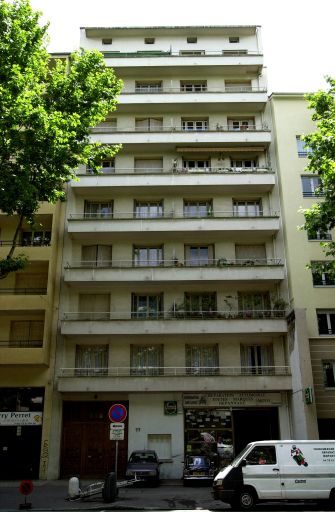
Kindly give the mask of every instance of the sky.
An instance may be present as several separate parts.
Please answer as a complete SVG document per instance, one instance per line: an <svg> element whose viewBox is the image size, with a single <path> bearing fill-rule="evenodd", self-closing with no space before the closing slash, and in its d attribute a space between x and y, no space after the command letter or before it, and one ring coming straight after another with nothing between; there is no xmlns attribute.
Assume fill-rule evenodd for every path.
<svg viewBox="0 0 335 512"><path fill-rule="evenodd" d="M264 63L267 68L268 92L311 92L328 87L324 76L328 75L335 77L335 42L334 34L335 0L168 0L164 1L160 0L31 0L32 9L41 11L43 23L49 21L50 52L72 51L79 48L79 27L88 26L151 26L242 25L260 25L262 29L262 38L264 54Z"/></svg>

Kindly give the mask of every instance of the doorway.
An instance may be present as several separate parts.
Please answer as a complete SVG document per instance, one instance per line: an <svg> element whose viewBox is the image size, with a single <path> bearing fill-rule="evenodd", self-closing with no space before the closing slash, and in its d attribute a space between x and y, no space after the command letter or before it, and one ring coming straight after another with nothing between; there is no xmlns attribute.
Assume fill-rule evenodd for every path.
<svg viewBox="0 0 335 512"><path fill-rule="evenodd" d="M270 440L279 439L279 427L278 408L273 408L253 409L241 409L233 410L234 439L235 441L235 453L236 455L249 443L253 441Z"/></svg>

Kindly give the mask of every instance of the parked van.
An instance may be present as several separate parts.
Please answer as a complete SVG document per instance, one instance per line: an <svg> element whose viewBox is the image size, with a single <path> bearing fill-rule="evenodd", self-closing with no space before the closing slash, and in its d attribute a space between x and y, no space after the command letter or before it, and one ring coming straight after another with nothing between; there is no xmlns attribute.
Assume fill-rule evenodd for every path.
<svg viewBox="0 0 335 512"><path fill-rule="evenodd" d="M213 497L228 503L234 508L251 509L259 501L300 500L329 500L335 505L335 440L310 441L306 440L280 440L275 441L259 441L248 444L244 450L226 467L216 475L213 484Z"/></svg>

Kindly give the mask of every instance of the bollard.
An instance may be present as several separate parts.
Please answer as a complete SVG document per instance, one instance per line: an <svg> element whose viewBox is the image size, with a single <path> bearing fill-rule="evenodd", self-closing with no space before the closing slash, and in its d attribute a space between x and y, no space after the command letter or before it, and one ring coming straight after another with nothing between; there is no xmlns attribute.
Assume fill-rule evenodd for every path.
<svg viewBox="0 0 335 512"><path fill-rule="evenodd" d="M109 473L105 476L104 484L104 487L102 491L102 494L104 502L109 503L115 500L115 499L117 495L117 487L116 474L113 472Z"/></svg>
<svg viewBox="0 0 335 512"><path fill-rule="evenodd" d="M71 477L69 480L68 489L68 495L70 499L73 498L71 499L78 497L80 494L80 485L79 478L75 477Z"/></svg>

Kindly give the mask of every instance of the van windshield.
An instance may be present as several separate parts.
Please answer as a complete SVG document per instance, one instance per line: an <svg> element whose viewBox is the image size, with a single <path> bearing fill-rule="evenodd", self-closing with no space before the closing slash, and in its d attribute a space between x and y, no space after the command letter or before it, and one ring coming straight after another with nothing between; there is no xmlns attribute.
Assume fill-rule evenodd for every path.
<svg viewBox="0 0 335 512"><path fill-rule="evenodd" d="M231 463L231 466L236 467L240 463L243 458L245 458L246 453L250 450L251 444L250 442L240 453L239 453Z"/></svg>

